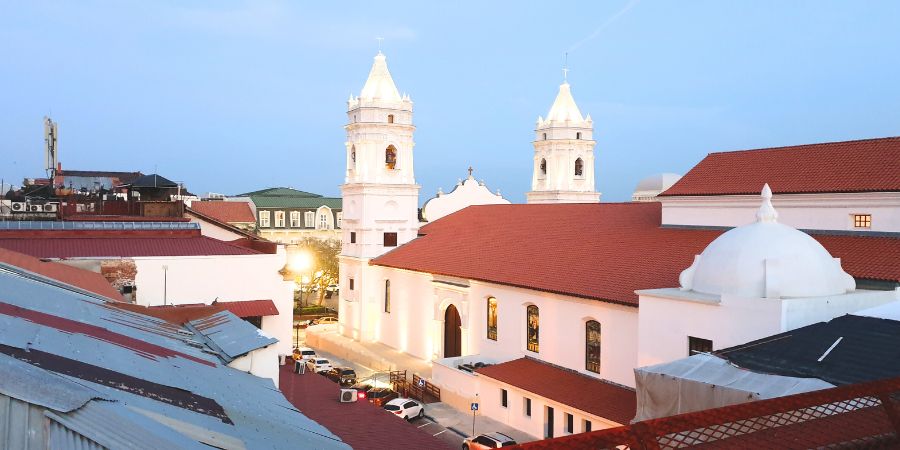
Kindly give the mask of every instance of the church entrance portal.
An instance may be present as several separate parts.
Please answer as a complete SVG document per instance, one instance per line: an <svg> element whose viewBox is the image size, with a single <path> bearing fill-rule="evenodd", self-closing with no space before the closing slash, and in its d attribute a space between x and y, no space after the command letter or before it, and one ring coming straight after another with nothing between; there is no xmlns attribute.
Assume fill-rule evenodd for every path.
<svg viewBox="0 0 900 450"><path fill-rule="evenodd" d="M444 357L456 357L461 355L461 321L459 313L456 307L452 304L447 307L445 312L444 323Z"/></svg>

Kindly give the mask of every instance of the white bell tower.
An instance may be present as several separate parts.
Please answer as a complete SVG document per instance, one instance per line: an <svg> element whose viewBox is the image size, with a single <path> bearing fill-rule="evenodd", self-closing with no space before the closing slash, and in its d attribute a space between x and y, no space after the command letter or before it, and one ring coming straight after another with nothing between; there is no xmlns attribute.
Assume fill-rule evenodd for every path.
<svg viewBox="0 0 900 450"><path fill-rule="evenodd" d="M594 172L594 156L593 123L590 115L583 117L572 96L569 83L564 81L546 119L538 117L535 131L534 152L534 167L531 192L526 193L527 203L598 203L601 194L595 191Z"/></svg>
<svg viewBox="0 0 900 450"><path fill-rule="evenodd" d="M360 95L348 100L345 150L346 154L345 182L341 187L343 201L342 236L342 251L340 257L341 296L340 309L340 330L344 335L360 340L375 340L374 330L380 306L378 294L383 291L383 280L377 280L368 261L415 238L418 231L418 193L420 186L415 183L413 160L413 135L415 128L412 122L413 104L408 95L400 95L388 70L385 56L379 51Z"/></svg>

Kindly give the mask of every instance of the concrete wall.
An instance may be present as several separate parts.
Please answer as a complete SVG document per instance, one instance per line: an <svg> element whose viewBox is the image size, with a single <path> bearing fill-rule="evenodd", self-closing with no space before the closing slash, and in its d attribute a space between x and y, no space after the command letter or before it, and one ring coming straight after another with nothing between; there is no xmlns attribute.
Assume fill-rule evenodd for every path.
<svg viewBox="0 0 900 450"><path fill-rule="evenodd" d="M848 193L846 194L779 194L773 196L772 202L779 215L779 222L801 229L870 231L895 232L900 231L900 193ZM658 197L662 204L662 223L667 225L738 226L755 221L755 214L760 204L759 195L725 195L727 196ZM872 225L870 229L853 228L853 214L872 214Z"/></svg>
<svg viewBox="0 0 900 450"><path fill-rule="evenodd" d="M274 386L278 387L279 379L279 367L280 363L277 345L255 350L247 354L232 361L228 366L254 375L263 378L269 378L274 382Z"/></svg>

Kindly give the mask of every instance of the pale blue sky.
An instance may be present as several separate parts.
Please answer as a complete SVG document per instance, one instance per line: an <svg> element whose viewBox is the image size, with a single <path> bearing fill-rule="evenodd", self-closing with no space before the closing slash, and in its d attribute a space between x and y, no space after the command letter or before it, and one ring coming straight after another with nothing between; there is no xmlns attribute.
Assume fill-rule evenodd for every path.
<svg viewBox="0 0 900 450"><path fill-rule="evenodd" d="M281 185L337 196L344 172L345 102L350 93L359 93L377 50L376 36L385 36L384 51L397 86L415 101L416 173L423 202L441 186L447 191L471 164L480 178L518 203L530 187L533 127L537 115L546 115L560 83L563 53L569 49L570 82L581 111L593 115L597 145L597 184L605 201L625 201L641 177L661 172L684 172L711 151L900 135L900 1L723 1L447 2L249 2L50 1L0 2L0 177L14 181L42 175L42 116L51 111L60 126L60 160L70 169L154 171L186 184L191 191L234 193Z"/></svg>

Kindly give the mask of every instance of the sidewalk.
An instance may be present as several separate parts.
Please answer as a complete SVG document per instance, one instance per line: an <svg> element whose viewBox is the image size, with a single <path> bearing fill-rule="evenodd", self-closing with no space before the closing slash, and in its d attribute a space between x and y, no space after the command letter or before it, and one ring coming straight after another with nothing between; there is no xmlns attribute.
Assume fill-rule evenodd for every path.
<svg viewBox="0 0 900 450"><path fill-rule="evenodd" d="M431 379L432 369L431 361L426 361L396 350L380 343L361 343L338 334L336 326L327 325L325 326L312 326L306 329L306 345L352 362L360 364L378 371L399 370L407 370L409 375L416 373L425 378ZM472 435L472 412L457 410L445 402L429 403L426 407L426 416L458 435L467 437ZM537 438L490 418L480 415L475 415L475 433L500 432L508 435L520 443L538 440Z"/></svg>
<svg viewBox="0 0 900 450"><path fill-rule="evenodd" d="M465 413L454 408L444 403L439 402L427 404L427 416L443 426L461 435L472 436L472 432L473 418L471 413ZM511 437L519 443L529 442L538 440L539 439L495 420L482 415L475 415L475 435L491 432L499 432L507 435Z"/></svg>

